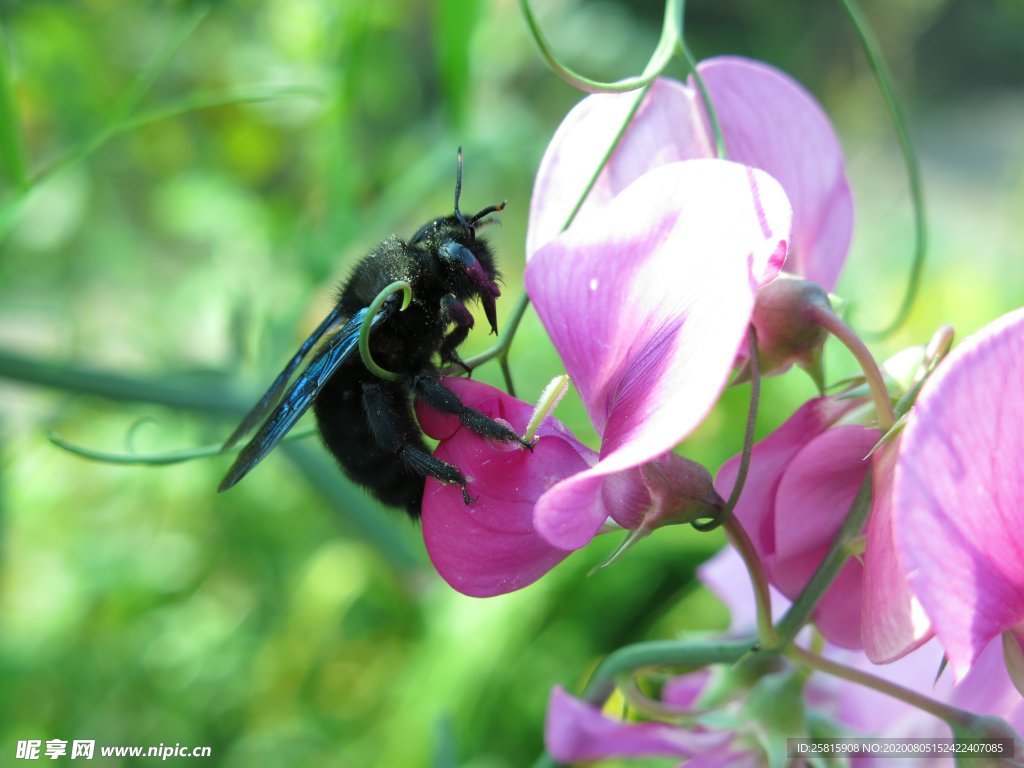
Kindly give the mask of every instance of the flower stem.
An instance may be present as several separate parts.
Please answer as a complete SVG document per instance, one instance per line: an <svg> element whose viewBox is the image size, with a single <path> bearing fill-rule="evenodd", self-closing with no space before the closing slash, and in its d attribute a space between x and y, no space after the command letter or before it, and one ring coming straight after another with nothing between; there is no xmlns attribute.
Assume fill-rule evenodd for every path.
<svg viewBox="0 0 1024 768"><path fill-rule="evenodd" d="M871 332L867 335L876 338L884 338L892 334L903 325L918 293L926 255L927 242L927 231L922 182L917 158L905 119L891 84L892 80L880 48L867 20L854 0L840 0L857 34L869 65L885 103L898 138L906 169L913 207L914 229L915 242L911 270L904 296L894 319L880 330Z"/></svg>
<svg viewBox="0 0 1024 768"><path fill-rule="evenodd" d="M697 643L682 641L658 641L639 643L618 649L605 658L595 671L584 691L583 699L598 707L602 706L614 690L616 678L646 667L667 666L678 666L700 668L715 664L735 664L758 647L755 638L749 637L739 640L711 643ZM546 752L536 760L532 768L550 768L561 765Z"/></svg>
<svg viewBox="0 0 1024 768"><path fill-rule="evenodd" d="M728 539L743 559L754 590L758 633L762 646L766 648L774 648L778 646L778 639L772 619L769 584L759 556L741 523L734 517L730 517L723 525Z"/></svg>
<svg viewBox="0 0 1024 768"><path fill-rule="evenodd" d="M696 85L710 125L715 144L715 154L718 159L728 159L727 151L720 123L709 92L697 67L697 63L686 43L684 37L680 36L678 46L679 53L687 64Z"/></svg>
<svg viewBox="0 0 1024 768"><path fill-rule="evenodd" d="M553 411L564 395L569 391L570 380L567 374L563 374L554 378L544 389L536 405L523 436L525 440L532 442L541 424Z"/></svg>
<svg viewBox="0 0 1024 768"><path fill-rule="evenodd" d="M606 701L614 688L616 677L642 668L668 665L698 668L716 664L734 664L758 644L755 638L745 638L740 640L726 641L714 643L701 643L682 641L652 641L625 646L609 654L597 668L587 685L583 697L592 704L601 705Z"/></svg>
<svg viewBox="0 0 1024 768"><path fill-rule="evenodd" d="M808 583L776 626L777 638L780 648L790 644L796 635L809 619L811 614L825 592L832 583L851 553L849 542L859 536L870 510L872 494L872 479L869 472L862 483L841 528L821 562Z"/></svg>
<svg viewBox="0 0 1024 768"><path fill-rule="evenodd" d="M885 679L871 674L833 661L794 644L785 651L785 655L802 666L834 676L865 687L871 688L891 697L897 699L938 718L951 725L971 722L975 716L956 708L935 700Z"/></svg>
<svg viewBox="0 0 1024 768"><path fill-rule="evenodd" d="M664 70L671 60L677 48L677 42L682 38L682 24L685 0L667 0L666 4L662 35L642 75L613 82L604 82L585 77L561 62L554 53L544 36L527 0L520 0L520 7L525 20L542 56L555 74L569 84L582 91L593 93L610 92L615 93L632 91L650 85Z"/></svg>
<svg viewBox="0 0 1024 768"><path fill-rule="evenodd" d="M505 380L507 391L514 396L514 390L508 365L508 357L512 342L529 303L529 298L524 292L517 300L505 325L505 329L493 347L465 361L470 368L474 368L496 357L500 358L501 365ZM633 103L616 135L582 191L561 229L563 232L569 228L594 186L598 178L610 159L647 94L650 86L645 86L637 93Z"/></svg>
<svg viewBox="0 0 1024 768"><path fill-rule="evenodd" d="M389 381L399 381L402 377L398 374L387 370L378 365L373 358L369 348L369 335L374 323L377 319L377 315L384 303L394 293L401 291L403 295L400 311L407 309L412 299L412 291L410 283L401 279L393 282L384 288L374 299L367 310L360 327L358 342L358 350L363 363L368 371L379 378Z"/></svg>
<svg viewBox="0 0 1024 768"><path fill-rule="evenodd" d="M165 466L224 455L223 443L209 444L192 448L161 453L139 454L131 452L121 453L110 452L89 448L67 440L52 431L48 436L49 441L54 445L74 455L97 462L111 464L143 466ZM281 441L290 442L310 437L318 433L315 428L291 430ZM241 450L240 446L234 449L235 454Z"/></svg>
<svg viewBox="0 0 1024 768"><path fill-rule="evenodd" d="M874 402L879 426L883 432L888 432L896 421L891 400L881 371L867 346L854 330L835 314L830 307L815 305L808 309L819 323L849 349L859 364L864 374Z"/></svg>
<svg viewBox="0 0 1024 768"><path fill-rule="evenodd" d="M760 396L760 373L756 331L753 325L749 325L747 336L748 341L751 388L750 403L745 427L744 440L736 480L725 506L717 517L705 524L695 520L691 525L700 532L708 532L720 526L730 518L741 497L749 469L754 440L757 414Z"/></svg>

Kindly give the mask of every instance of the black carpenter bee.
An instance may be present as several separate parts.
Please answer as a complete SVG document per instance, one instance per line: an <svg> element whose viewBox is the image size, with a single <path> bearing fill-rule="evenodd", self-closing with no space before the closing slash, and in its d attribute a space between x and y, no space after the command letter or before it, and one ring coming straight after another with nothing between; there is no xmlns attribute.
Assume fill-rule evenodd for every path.
<svg viewBox="0 0 1024 768"><path fill-rule="evenodd" d="M466 406L440 382L440 371L434 360L468 369L456 352L475 322L465 304L479 298L493 333L497 333L495 301L500 294L492 249L477 233L489 215L503 210L505 203L489 206L470 218L459 210L462 174L462 155L459 149L454 214L425 223L407 243L394 235L384 240L355 266L331 312L310 335L224 445L228 450L262 421L260 428L238 456L218 488L221 492L233 486L273 449L312 404L323 441L351 480L368 488L383 504L405 509L412 518L419 518L425 477L460 485L465 503L472 502L463 473L456 467L430 455L411 408L414 398L443 413L455 414L468 429L488 439L533 447L510 428ZM357 351L360 329L366 322L370 325L369 348L374 362L397 375L396 381L382 378L369 371ZM370 318L370 306L385 288L402 279L412 288L411 304L402 311L400 295L391 294ZM327 337L289 388L289 381L307 355L323 337Z"/></svg>

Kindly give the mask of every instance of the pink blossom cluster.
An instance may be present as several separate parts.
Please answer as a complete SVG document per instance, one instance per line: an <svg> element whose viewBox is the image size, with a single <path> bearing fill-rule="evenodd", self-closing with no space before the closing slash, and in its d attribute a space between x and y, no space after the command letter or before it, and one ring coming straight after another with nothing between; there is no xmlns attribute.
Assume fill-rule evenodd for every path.
<svg viewBox="0 0 1024 768"><path fill-rule="evenodd" d="M540 166L532 202L525 277L527 292L601 439L598 451L590 450L550 415L541 424L533 451L485 444L450 418L419 408L423 430L440 441L437 456L462 468L479 500L466 506L456 488L428 480L423 503L423 531L429 555L443 578L466 595L493 596L528 586L610 524L645 533L664 525L715 516L735 485L741 458L728 461L716 476L672 452L705 418L748 353L747 330L753 323L771 373L806 360L806 350L790 351L776 339L779 320L766 288L795 277L829 292L839 278L853 230L853 206L840 145L824 111L802 87L772 67L742 59L721 57L698 66L718 118L729 160L716 159L711 124L695 85L657 79L636 108L636 94L588 96L570 112L555 135ZM893 430L878 420L864 397L819 397L809 401L752 450L748 475L735 511L773 588L791 601L801 593L832 543L863 483L870 477L872 496L860 556L850 558L816 606L812 619L833 655L928 689L943 656L950 669L933 693L977 712L1006 717L1018 730L1024 723L1020 694L1024 663L1024 322L1023 310L1006 315L963 342L924 379L914 404ZM618 722L556 688L549 711L548 746L559 760L592 760L611 755L717 756L687 765L737 764L741 731ZM531 406L479 382L449 380L464 402L523 431L532 414ZM863 705L834 695L824 707L849 728L870 732L902 721L849 715ZM663 702L684 712L695 707L703 686L689 679L665 686ZM824 688L806 693L825 702L831 694Z"/></svg>

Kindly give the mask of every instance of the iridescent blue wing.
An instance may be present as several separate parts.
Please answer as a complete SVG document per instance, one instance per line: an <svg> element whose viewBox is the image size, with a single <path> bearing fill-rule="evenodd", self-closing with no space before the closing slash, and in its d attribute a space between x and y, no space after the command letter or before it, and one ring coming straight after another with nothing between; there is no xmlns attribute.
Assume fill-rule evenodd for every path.
<svg viewBox="0 0 1024 768"><path fill-rule="evenodd" d="M369 309L365 308L358 312L316 352L308 365L291 386L251 440L240 453L217 489L222 492L233 486L275 447L308 409L326 382L344 361L357 349L360 329ZM370 320L371 329L390 313L385 307ZM275 388L283 386L276 381L263 399L269 399ZM290 371L287 367L281 376ZM294 358L289 367L294 368Z"/></svg>
<svg viewBox="0 0 1024 768"><path fill-rule="evenodd" d="M267 391L245 417L221 448L221 452L226 452L261 423L278 403L289 381L308 352L331 327L337 322L341 315L340 308L336 306L303 343L289 362L276 378Z"/></svg>

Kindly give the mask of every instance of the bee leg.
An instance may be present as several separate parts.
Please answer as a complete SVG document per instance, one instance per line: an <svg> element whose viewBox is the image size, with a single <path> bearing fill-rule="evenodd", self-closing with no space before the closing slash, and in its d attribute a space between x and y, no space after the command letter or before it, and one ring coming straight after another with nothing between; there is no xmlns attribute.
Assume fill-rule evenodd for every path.
<svg viewBox="0 0 1024 768"><path fill-rule="evenodd" d="M463 404L457 395L443 385L436 377L426 374L419 374L412 379L413 393L430 407L437 411L457 416L462 424L473 432L483 437L501 442L517 442L530 450L534 448L534 443L523 438L508 426L489 417L478 411Z"/></svg>
<svg viewBox="0 0 1024 768"><path fill-rule="evenodd" d="M362 403L369 428L375 442L384 449L397 457L408 472L417 477L433 477L445 484L459 484L466 505L477 499L468 494L466 478L457 467L434 457L428 453L410 416L403 397L396 397L379 383L365 383L363 387Z"/></svg>
<svg viewBox="0 0 1024 768"><path fill-rule="evenodd" d="M474 318L462 302L458 301L453 294L448 294L441 300L441 306L445 317L448 322L455 325L454 329L446 335L439 350L440 357L443 363L449 363L463 368L467 374L471 374L472 370L457 354L457 349L467 337L474 324Z"/></svg>

